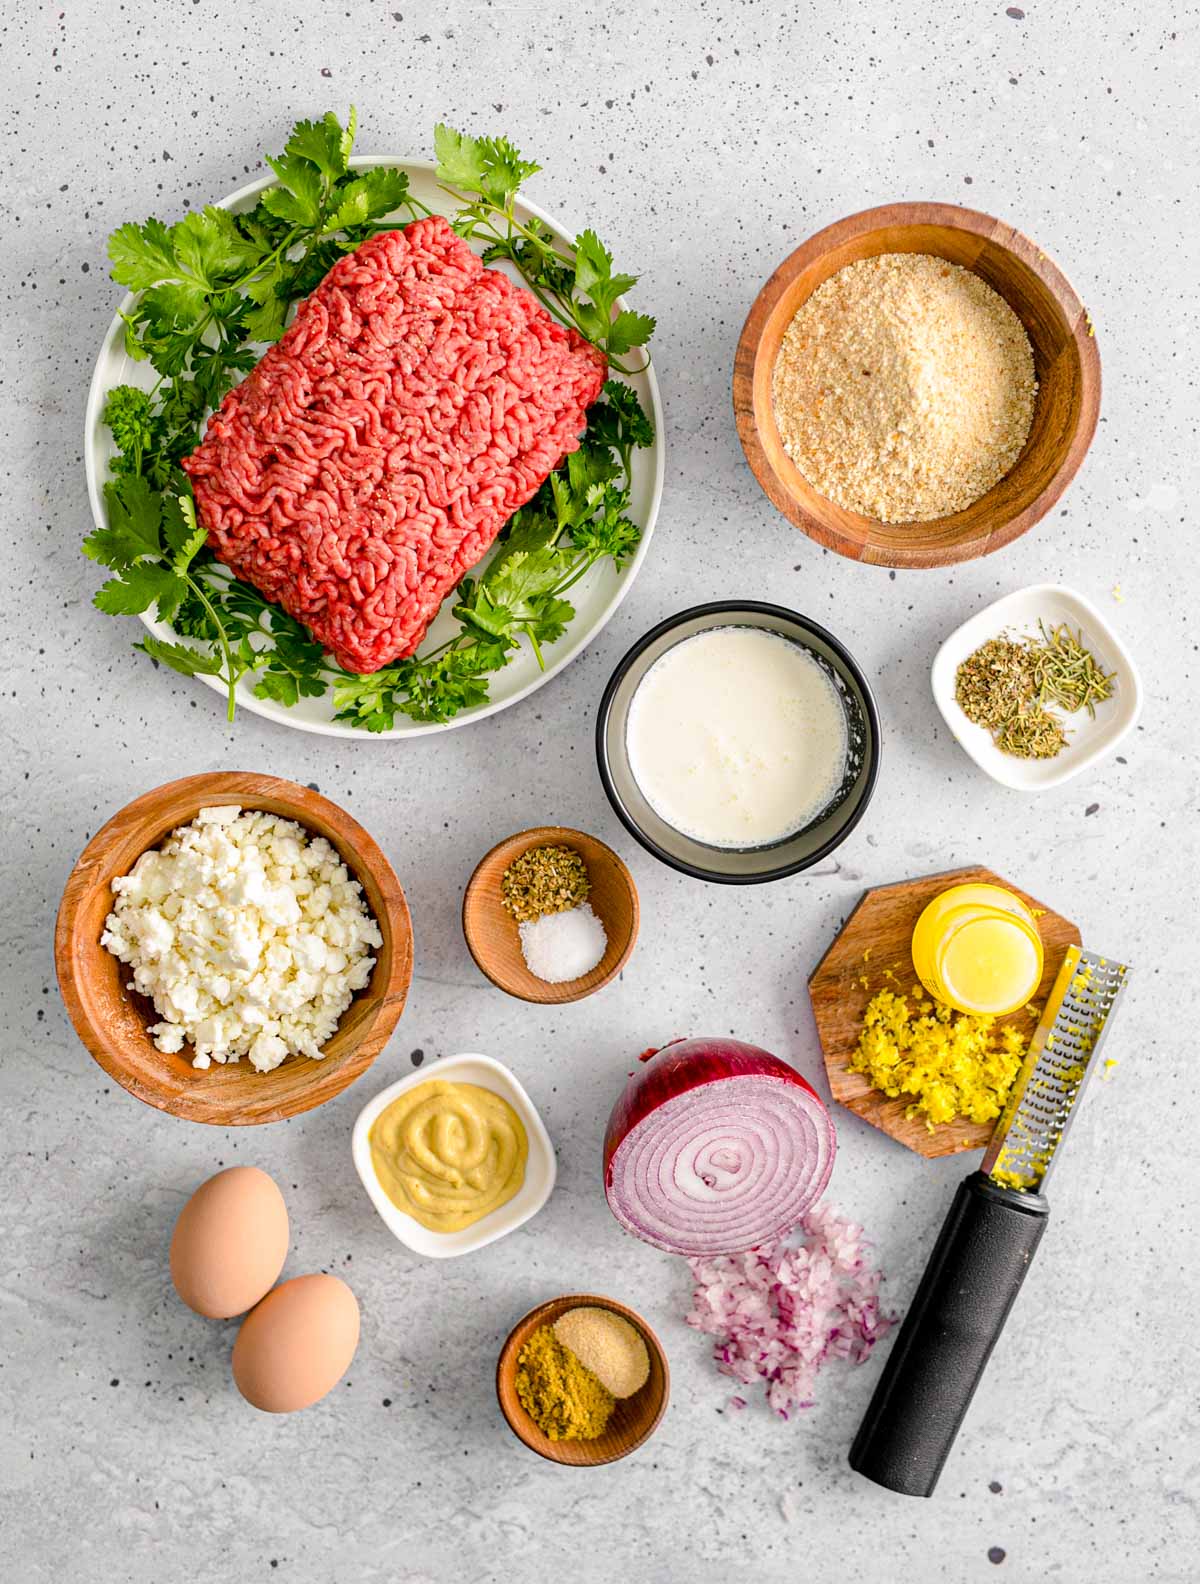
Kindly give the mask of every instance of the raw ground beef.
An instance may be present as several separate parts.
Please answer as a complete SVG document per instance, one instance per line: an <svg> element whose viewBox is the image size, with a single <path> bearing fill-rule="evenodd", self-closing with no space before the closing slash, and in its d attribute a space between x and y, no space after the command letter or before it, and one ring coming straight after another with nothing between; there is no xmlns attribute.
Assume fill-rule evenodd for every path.
<svg viewBox="0 0 1200 1584"><path fill-rule="evenodd" d="M485 554L501 528L578 441L587 408L599 395L606 373L605 357L575 333L558 325L529 294L483 263L439 216L370 239L340 261L299 309L287 332L212 416L200 447L184 461L212 550L240 577L303 622L346 670L365 674L414 651L446 595Z"/></svg>

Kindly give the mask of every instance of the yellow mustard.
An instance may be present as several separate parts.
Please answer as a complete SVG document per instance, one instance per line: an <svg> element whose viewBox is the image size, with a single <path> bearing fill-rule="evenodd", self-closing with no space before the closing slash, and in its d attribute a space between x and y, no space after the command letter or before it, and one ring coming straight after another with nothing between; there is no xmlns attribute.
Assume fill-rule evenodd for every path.
<svg viewBox="0 0 1200 1584"><path fill-rule="evenodd" d="M924 909L913 932L912 951L914 966L925 989L936 1000L959 1011L978 1016L1003 1016L1026 1004L1039 988L1043 970L1043 948L1034 915L1016 895L1001 887L985 884L969 884L948 888Z"/></svg>
<svg viewBox="0 0 1200 1584"><path fill-rule="evenodd" d="M369 1138L373 1166L391 1202L431 1231L452 1232L468 1227L509 1201L519 1190L524 1180L529 1143L521 1120L505 1099L479 1085L430 1080L398 1096L374 1121Z"/></svg>

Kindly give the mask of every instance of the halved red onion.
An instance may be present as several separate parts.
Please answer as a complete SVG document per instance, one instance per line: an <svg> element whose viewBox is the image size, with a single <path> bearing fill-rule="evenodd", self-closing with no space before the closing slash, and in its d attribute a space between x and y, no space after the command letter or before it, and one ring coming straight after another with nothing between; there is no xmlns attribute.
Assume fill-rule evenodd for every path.
<svg viewBox="0 0 1200 1584"><path fill-rule="evenodd" d="M731 1039L699 1038L674 1043L641 1058L647 1064L632 1075L609 1120L604 1151L606 1196L616 1218L629 1232L660 1249L691 1256L740 1252L778 1237L797 1222L825 1190L837 1148L832 1120L815 1091L793 1068L764 1050Z"/></svg>

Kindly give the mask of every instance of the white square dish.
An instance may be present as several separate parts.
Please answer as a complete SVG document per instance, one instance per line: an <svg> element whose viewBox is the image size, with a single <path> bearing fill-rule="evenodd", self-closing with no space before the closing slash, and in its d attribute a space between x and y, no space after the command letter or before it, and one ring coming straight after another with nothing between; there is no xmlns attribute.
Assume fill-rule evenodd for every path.
<svg viewBox="0 0 1200 1584"><path fill-rule="evenodd" d="M1127 649L1097 609L1084 597L1063 585L1035 585L1004 596L970 618L946 639L933 661L931 681L935 701L954 738L977 765L1000 784L1025 792L1046 790L1070 779L1113 751L1135 725L1142 708L1143 695L1140 677ZM1112 697L1096 706L1094 719L1085 712L1063 717L1069 736L1067 746L1052 760L1024 760L1000 751L988 730L971 722L954 699L958 665L985 642L1002 634L1027 635L1036 633L1039 619L1049 627L1064 623L1082 634L1082 642L1106 672L1116 672Z"/></svg>
<svg viewBox="0 0 1200 1584"><path fill-rule="evenodd" d="M353 1128L352 1151L355 1168L379 1215L398 1240L417 1253L432 1258L452 1258L481 1248L523 1225L543 1208L555 1185L557 1168L553 1145L540 1116L522 1085L503 1064L485 1055L466 1053L444 1058L428 1070L419 1070L383 1090L364 1107ZM402 1093L433 1080L475 1084L505 1098L523 1123L529 1144L524 1183L513 1198L472 1225L457 1232L437 1232L426 1228L392 1202L380 1183L372 1162L369 1138L371 1126L383 1110Z"/></svg>

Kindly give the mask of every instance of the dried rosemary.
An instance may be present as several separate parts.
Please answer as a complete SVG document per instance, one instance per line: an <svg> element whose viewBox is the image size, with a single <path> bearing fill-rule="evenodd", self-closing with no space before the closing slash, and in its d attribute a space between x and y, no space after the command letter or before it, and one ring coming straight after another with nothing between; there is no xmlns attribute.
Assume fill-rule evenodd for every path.
<svg viewBox="0 0 1200 1584"><path fill-rule="evenodd" d="M1024 759L1047 759L1055 757L1067 743L1067 736L1060 719L1037 705L1027 710L1019 710L1005 720L994 732L994 740L1001 751Z"/></svg>
<svg viewBox="0 0 1200 1584"><path fill-rule="evenodd" d="M569 847L548 845L528 850L510 864L501 878L501 897L503 906L519 922L531 921L544 915L574 909L586 900L590 890L590 880L587 868L579 853Z"/></svg>
<svg viewBox="0 0 1200 1584"><path fill-rule="evenodd" d="M1085 709L1094 717L1095 705L1111 696L1115 673L1106 674L1082 643L1082 633L1073 634L1065 623L1048 631L1041 622L1037 639L1000 637L987 641L957 667L955 698L969 720L989 730L1001 751L1024 759L1055 758L1069 740L1061 720L1046 706L1053 705L1069 714Z"/></svg>
<svg viewBox="0 0 1200 1584"><path fill-rule="evenodd" d="M1110 698L1116 673L1105 674L1090 652L1083 647L1081 632L1073 635L1064 622L1047 633L1044 623L1039 623L1041 642L1032 648L1035 683L1041 704L1052 702L1070 714L1085 708L1093 718L1096 704Z"/></svg>

